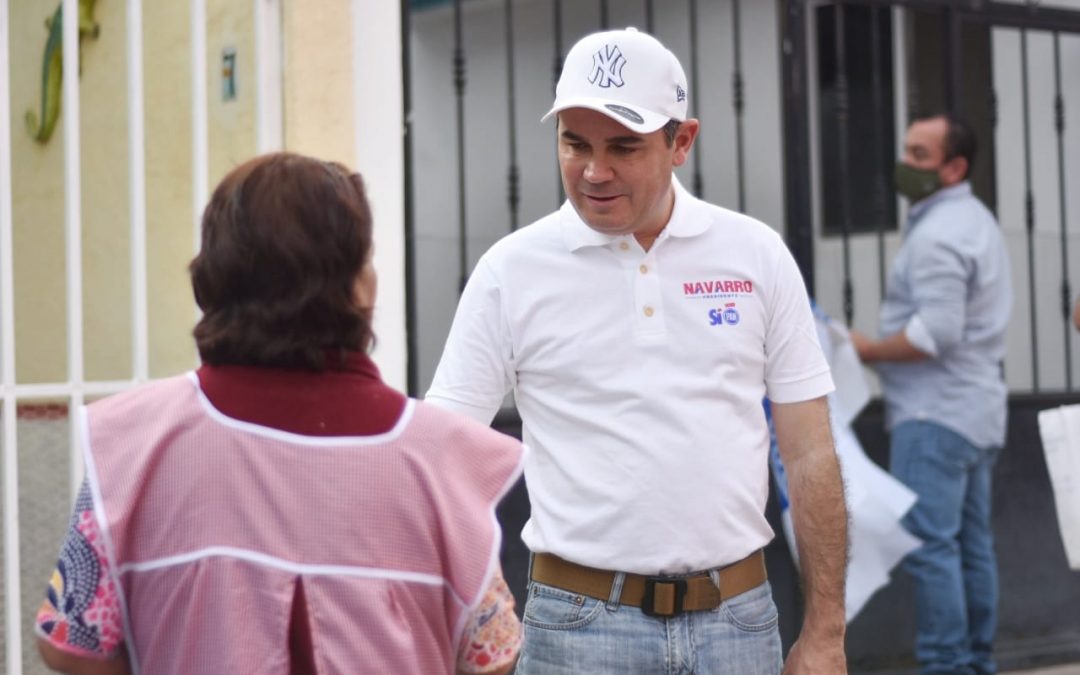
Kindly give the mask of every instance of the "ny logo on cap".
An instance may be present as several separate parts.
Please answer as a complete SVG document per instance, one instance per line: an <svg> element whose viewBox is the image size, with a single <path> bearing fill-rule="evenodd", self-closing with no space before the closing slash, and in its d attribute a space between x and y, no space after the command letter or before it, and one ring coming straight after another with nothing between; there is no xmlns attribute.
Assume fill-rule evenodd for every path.
<svg viewBox="0 0 1080 675"><path fill-rule="evenodd" d="M626 63L626 60L617 46L606 45L593 55L593 64L589 77L589 82L602 88L608 88L612 86L619 87L625 86L621 74L622 70Z"/></svg>

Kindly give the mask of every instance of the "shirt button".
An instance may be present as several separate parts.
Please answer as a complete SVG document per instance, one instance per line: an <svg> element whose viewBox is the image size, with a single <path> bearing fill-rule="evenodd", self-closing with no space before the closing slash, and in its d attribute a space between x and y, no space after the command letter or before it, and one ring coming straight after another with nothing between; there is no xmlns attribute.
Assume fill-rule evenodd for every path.
<svg viewBox="0 0 1080 675"><path fill-rule="evenodd" d="M654 308L650 306L646 306L643 311L646 317L651 317L653 316L655 312Z"/></svg>
<svg viewBox="0 0 1080 675"><path fill-rule="evenodd" d="M640 265L639 270L641 274L647 274L649 269L647 265L644 264Z"/></svg>
<svg viewBox="0 0 1080 675"><path fill-rule="evenodd" d="M622 241L619 245L620 250L621 250L625 251L629 249L629 245L626 241Z"/></svg>

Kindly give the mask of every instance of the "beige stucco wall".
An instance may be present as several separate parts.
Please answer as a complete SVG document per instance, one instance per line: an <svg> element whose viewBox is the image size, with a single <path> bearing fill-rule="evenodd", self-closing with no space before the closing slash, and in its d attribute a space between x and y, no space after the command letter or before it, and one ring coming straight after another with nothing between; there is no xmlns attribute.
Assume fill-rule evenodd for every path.
<svg viewBox="0 0 1080 675"><path fill-rule="evenodd" d="M188 336L196 314L184 268L194 251L192 203L190 21L187 2L143 3L144 108L147 241L147 280L150 376L164 376L192 366L195 362L195 353Z"/></svg>
<svg viewBox="0 0 1080 675"><path fill-rule="evenodd" d="M87 39L84 45L80 94L82 229L84 364L85 379L112 380L131 378L132 374L130 264L122 264L130 258L126 70L125 44L127 31L123 3L98 2L96 16L102 31L97 39ZM63 146L60 129L49 144L49 149L59 151ZM19 345L20 352L34 345Z"/></svg>
<svg viewBox="0 0 1080 675"><path fill-rule="evenodd" d="M355 24L351 0L326 0L314 12L309 2L281 0L283 147L363 169L376 213L377 265L385 282L375 324L383 343L375 355L392 383L404 386L404 295L399 140L386 129L400 129L399 70L390 69L399 52L396 5L361 12L363 43L360 85L379 92L362 98L382 103L358 116L355 108L352 35ZM192 192L191 39L189 2L143 3L143 44L149 360L150 376L161 377L190 368L198 362L190 334L196 318L186 267L195 250L196 231ZM84 375L85 380L124 380L133 377L125 2L100 1L95 5L100 37L84 41L80 99L81 112ZM11 50L13 209L15 232L16 357L19 382L62 382L68 378L65 274L63 109L53 138L45 145L35 144L23 129L23 113L39 106L42 52L47 38L44 22L54 4L43 2L10 2ZM211 191L225 173L257 152L254 2L207 0L208 187ZM222 53L227 47L236 51L236 99L222 99ZM359 150L354 128L359 123L368 135Z"/></svg>
<svg viewBox="0 0 1080 675"><path fill-rule="evenodd" d="M186 267L194 253L196 241L192 184L192 117L191 113L190 10L186 3L148 3L144 5L144 75L146 134L148 307L151 377L165 376L191 367L198 361L190 335L197 312L191 294ZM229 169L255 153L252 5L226 0L207 1L207 100L210 190ZM222 101L222 52L227 46L236 49L236 99Z"/></svg>
<svg viewBox="0 0 1080 675"><path fill-rule="evenodd" d="M98 2L95 10L101 36L84 41L80 99L81 112L84 373L87 380L118 380L132 377L132 336L127 95L126 22L124 2ZM195 244L191 181L190 13L186 3L143 3L149 361L151 376L162 376L190 368L197 360L189 334L196 316L186 272ZM47 34L44 24L52 3L11 3L11 90L16 350L18 382L55 382L67 379L63 109L53 137L45 145L36 144L24 130L23 116L28 109L40 110L42 57ZM209 179L211 188L230 168L255 153L254 92L254 32L251 2L207 1ZM222 52L227 46L236 50L237 99L222 101Z"/></svg>
<svg viewBox="0 0 1080 675"><path fill-rule="evenodd" d="M41 64L47 33L43 23L53 8L46 3L9 3L9 38L11 42L11 93L12 199L14 276L16 289L15 304L15 336L18 353L17 376L21 382L55 381L66 378L65 283L62 119L52 141L44 147L36 145L26 131L23 117L32 108L40 118Z"/></svg>
<svg viewBox="0 0 1080 675"><path fill-rule="evenodd" d="M356 164L353 130L353 117L351 41L352 20L349 0L330 0L320 3L318 12L311 11L311 4L302 0L283 0L284 61L284 139L286 149L340 162L353 168Z"/></svg>
<svg viewBox="0 0 1080 675"><path fill-rule="evenodd" d="M234 0L207 0L207 50L208 76L209 186L211 190L229 170L253 156L256 152L254 11L252 2L238 2ZM226 48L236 49L236 99L224 101L222 95L222 55Z"/></svg>

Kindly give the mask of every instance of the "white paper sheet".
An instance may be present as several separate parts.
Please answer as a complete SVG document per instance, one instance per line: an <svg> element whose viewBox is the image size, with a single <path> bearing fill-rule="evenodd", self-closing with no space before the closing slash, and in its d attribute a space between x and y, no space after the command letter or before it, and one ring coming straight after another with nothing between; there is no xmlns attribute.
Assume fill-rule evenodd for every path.
<svg viewBox="0 0 1080 675"><path fill-rule="evenodd" d="M847 622L854 619L874 593L889 583L891 571L907 554L921 545L921 541L903 529L900 521L916 500L916 495L866 456L850 425L870 399L870 392L863 369L845 327L820 312L815 312L821 344L832 370L836 391L828 397L837 452L845 485L845 497L850 517L850 559L847 572L845 601ZM782 525L793 556L796 550L786 482L774 439L771 461L779 491Z"/></svg>
<svg viewBox="0 0 1080 675"><path fill-rule="evenodd" d="M1072 570L1080 570L1080 405L1070 405L1041 411L1037 417L1048 471L1051 481L1059 526L1069 565Z"/></svg>

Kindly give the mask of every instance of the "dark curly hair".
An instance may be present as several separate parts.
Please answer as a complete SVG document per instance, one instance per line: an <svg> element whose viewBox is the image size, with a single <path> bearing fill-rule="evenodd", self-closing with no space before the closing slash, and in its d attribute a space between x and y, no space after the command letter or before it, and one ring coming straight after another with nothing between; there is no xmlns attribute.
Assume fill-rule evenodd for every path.
<svg viewBox="0 0 1080 675"><path fill-rule="evenodd" d="M354 286L370 254L372 242L372 220L361 177L340 165L290 153L275 153L254 158L231 171L218 185L202 217L202 247L189 267L196 302L204 313L193 332L201 359L208 364L305 368L317 371L340 366L345 350L367 351L373 341L370 310L358 306Z"/></svg>

